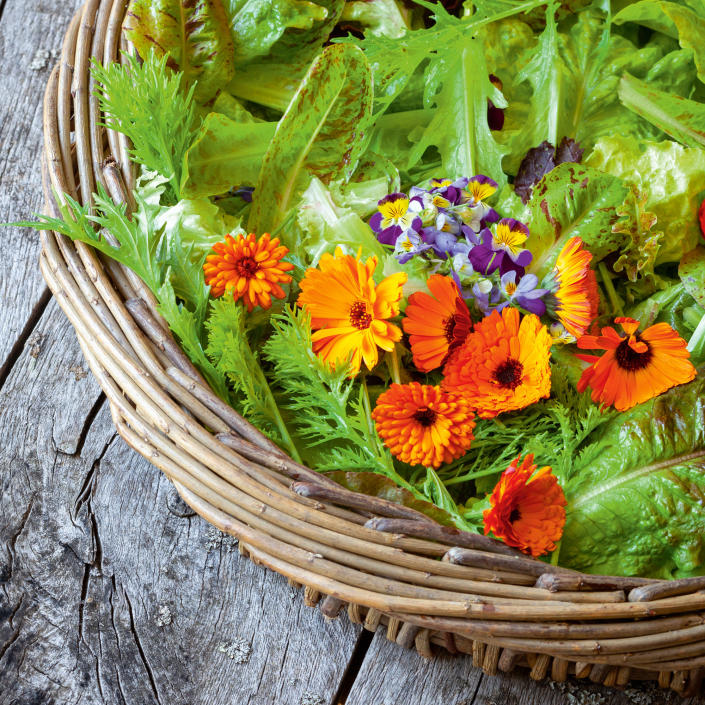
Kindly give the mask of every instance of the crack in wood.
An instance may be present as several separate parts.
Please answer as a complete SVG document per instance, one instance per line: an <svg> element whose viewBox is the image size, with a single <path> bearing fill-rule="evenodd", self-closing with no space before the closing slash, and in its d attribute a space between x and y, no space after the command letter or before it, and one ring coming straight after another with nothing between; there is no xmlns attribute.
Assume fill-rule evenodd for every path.
<svg viewBox="0 0 705 705"><path fill-rule="evenodd" d="M52 297L50 290L45 287L39 299L32 310L20 334L13 345L4 361L0 367L0 390L2 389L10 374L13 368L19 359L29 338L39 322ZM4 3L0 8L0 19L4 5Z"/></svg>

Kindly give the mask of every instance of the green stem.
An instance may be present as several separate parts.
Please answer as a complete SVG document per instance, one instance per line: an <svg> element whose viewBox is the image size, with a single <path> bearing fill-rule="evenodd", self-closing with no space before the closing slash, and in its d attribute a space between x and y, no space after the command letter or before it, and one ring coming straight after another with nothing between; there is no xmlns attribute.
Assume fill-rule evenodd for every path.
<svg viewBox="0 0 705 705"><path fill-rule="evenodd" d="M465 475L462 475L443 481L446 486L451 485L458 484L478 478L501 473L501 470L493 469L489 470L484 470L472 472Z"/></svg>
<svg viewBox="0 0 705 705"><path fill-rule="evenodd" d="M556 545L556 549L553 552L551 556L551 562L550 560L551 565L557 566L558 564L561 547L561 540L559 540Z"/></svg>
<svg viewBox="0 0 705 705"><path fill-rule="evenodd" d="M396 345L394 345L393 350L386 355L386 362L393 382L397 384L401 384L400 364L399 363L398 350Z"/></svg>
<svg viewBox="0 0 705 705"><path fill-rule="evenodd" d="M705 316L704 314L690 339L688 343L687 350L692 353L702 344L705 339Z"/></svg>
<svg viewBox="0 0 705 705"><path fill-rule="evenodd" d="M599 265L599 271L615 314L622 316L623 314L622 306L614 286L610 275L605 264L602 261Z"/></svg>

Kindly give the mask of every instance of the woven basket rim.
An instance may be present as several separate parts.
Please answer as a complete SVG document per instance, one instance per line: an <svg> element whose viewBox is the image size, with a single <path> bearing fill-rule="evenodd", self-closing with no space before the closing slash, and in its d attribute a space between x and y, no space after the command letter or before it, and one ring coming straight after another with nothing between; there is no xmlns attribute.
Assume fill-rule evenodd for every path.
<svg viewBox="0 0 705 705"><path fill-rule="evenodd" d="M166 474L187 503L208 522L240 539L241 552L304 588L304 600L332 618L346 606L350 619L372 630L385 623L389 637L430 657L433 644L453 652L472 653L474 663L490 673L511 670L516 664L529 665L533 677L564 680L570 672L609 685L624 685L632 678L650 678L683 694L699 689L705 658L705 579L670 581L585 575L537 561L484 537L442 527L413 510L345 490L331 480L294 462L231 408L216 397L171 336L150 291L132 272L55 232L42 232L41 271L75 330L85 358L108 399L115 426L127 443ZM125 137L104 128L88 67L93 57L107 64L134 52L120 32L128 0L88 0L67 29L60 60L48 81L44 102L44 185L48 215L57 215L57 201L66 195L89 204L98 182L131 210L135 178Z"/></svg>

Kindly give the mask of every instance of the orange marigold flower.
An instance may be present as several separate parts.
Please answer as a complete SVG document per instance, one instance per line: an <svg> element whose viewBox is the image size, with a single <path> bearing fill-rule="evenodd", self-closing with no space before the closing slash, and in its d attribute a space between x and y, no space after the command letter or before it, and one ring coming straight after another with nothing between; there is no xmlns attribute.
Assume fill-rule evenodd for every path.
<svg viewBox="0 0 705 705"><path fill-rule="evenodd" d="M663 393L672 387L689 382L696 376L696 370L690 361L686 343L668 323L657 323L638 333L639 321L623 317L614 319L623 328L625 335L621 337L613 327L602 328L600 336L586 335L577 340L578 348L592 350L602 349L606 351L602 356L588 355L577 355L581 359L592 364L583 373L578 383L578 391L583 392L589 386L592 390L592 400L614 406L618 411L623 411Z"/></svg>
<svg viewBox="0 0 705 705"><path fill-rule="evenodd" d="M595 274L590 267L593 255L585 248L581 237L572 237L567 242L559 254L555 266L542 285L554 294L547 301L549 313L557 317L571 335L577 338L584 334L597 315L599 302L599 296Z"/></svg>
<svg viewBox="0 0 705 705"><path fill-rule="evenodd" d="M521 317L517 309L506 307L501 314L495 311L476 325L465 341L450 357L444 368L444 389L464 395L482 418L491 418L503 412L521 409L549 396L551 387L550 350L552 343L551 335L535 313Z"/></svg>
<svg viewBox="0 0 705 705"><path fill-rule="evenodd" d="M408 464L438 467L465 454L470 447L474 437L472 432L475 426L474 415L468 402L459 395L443 391L439 386L422 385L414 382L406 385L394 384L379 397L372 415L378 433L395 457Z"/></svg>
<svg viewBox="0 0 705 705"><path fill-rule="evenodd" d="M266 233L257 240L255 234L251 233L246 237L240 234L236 239L228 234L223 242L216 243L212 248L213 254L208 255L203 266L206 284L211 286L211 294L215 297L221 297L227 292L231 292L235 301L243 298L249 312L257 305L264 309L271 307L272 296L279 299L285 298L286 294L279 284L287 284L291 282L292 277L285 273L293 269L295 265L280 260L290 251L285 247L281 246L278 238L270 239L270 235Z"/></svg>
<svg viewBox="0 0 705 705"><path fill-rule="evenodd" d="M504 472L489 499L491 507L483 512L485 535L491 532L507 544L533 556L540 556L556 549L556 541L561 538L566 518L566 498L550 467L544 467L534 474L537 466L533 464L534 456L529 453L521 463L518 456Z"/></svg>
<svg viewBox="0 0 705 705"><path fill-rule="evenodd" d="M463 343L473 326L467 306L459 294L457 286L452 278L436 274L428 279L427 284L432 296L424 292L417 292L411 295L405 312L406 316L402 322L403 329L409 336L414 363L419 370L427 372L440 367L447 359L450 353Z"/></svg>
<svg viewBox="0 0 705 705"><path fill-rule="evenodd" d="M401 329L386 320L398 316L403 284L408 280L406 273L398 273L387 277L377 287L372 277L377 264L377 257L370 257L363 264L358 257L344 255L339 248L334 256L327 253L322 256L318 268L309 268L300 284L302 292L298 299L298 305L307 308L311 315L311 325L315 332L312 337L315 352L324 360L334 365L338 362L351 360L351 375L358 374L362 359L370 370L378 363L378 347L386 351L392 351L395 343L401 339Z"/></svg>

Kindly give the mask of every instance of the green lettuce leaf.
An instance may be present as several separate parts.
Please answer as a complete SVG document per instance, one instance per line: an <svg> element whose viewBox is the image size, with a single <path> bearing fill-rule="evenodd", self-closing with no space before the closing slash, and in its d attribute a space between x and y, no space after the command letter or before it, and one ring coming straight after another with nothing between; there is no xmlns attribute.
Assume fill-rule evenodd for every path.
<svg viewBox="0 0 705 705"><path fill-rule="evenodd" d="M705 567L705 451L705 381L697 378L693 383L676 388L668 393L618 416L600 429L600 449L565 488L568 500L566 525L561 545L561 563L565 566L592 573L673 578L704 573Z"/></svg>
<svg viewBox="0 0 705 705"><path fill-rule="evenodd" d="M632 76L625 74L620 81L618 92L619 98L625 106L687 147L705 147L705 104L654 88Z"/></svg>
<svg viewBox="0 0 705 705"><path fill-rule="evenodd" d="M181 191L185 198L204 198L226 192L233 186L254 186L257 182L262 162L276 129L276 123L260 122L235 122L224 115L212 112L207 117L184 158Z"/></svg>
<svg viewBox="0 0 705 705"><path fill-rule="evenodd" d="M168 66L182 73L188 87L196 82L195 95L198 102L206 102L215 96L218 91L230 82L234 75L234 49L228 25L228 19L222 0L204 0L188 3L177 0L131 0L123 27L126 35L144 59L151 51L158 57L169 55Z"/></svg>
<svg viewBox="0 0 705 705"><path fill-rule="evenodd" d="M597 262L621 247L625 238L624 234L614 232L613 227L618 219L617 208L623 204L628 192L627 188L619 178L590 167L573 163L563 163L544 176L534 189L528 205L531 213L529 224L531 233L528 245L534 254L534 260L529 268L541 278L550 270L564 244L573 236L581 237Z"/></svg>
<svg viewBox="0 0 705 705"><path fill-rule="evenodd" d="M703 41L705 37L705 15L702 5L698 8L701 14L679 3L660 0L643 0L626 7L617 14L612 21L616 24L623 24L627 22L632 22L640 24L679 40L681 47L692 51L700 80L705 81L705 45Z"/></svg>
<svg viewBox="0 0 705 705"><path fill-rule="evenodd" d="M370 121L372 102L372 87L370 70L363 53L355 47L348 45L334 45L327 48L313 64L279 124L264 159L254 195L249 223L250 230L257 232L274 231L284 221L286 214L309 183L312 175L327 181L349 176L356 167L365 144L365 133Z"/></svg>
<svg viewBox="0 0 705 705"><path fill-rule="evenodd" d="M403 36L410 27L410 12L401 0L355 0L346 3L341 18L346 26L350 25L364 31L365 35L384 36L395 38Z"/></svg>
<svg viewBox="0 0 705 705"><path fill-rule="evenodd" d="M690 294L701 307L705 308L705 247L699 246L685 255L681 261L679 267L679 275L686 291Z"/></svg>
<svg viewBox="0 0 705 705"><path fill-rule="evenodd" d="M585 163L592 167L616 176L649 195L644 208L657 216L657 229L664 232L656 263L677 262L698 244L700 235L697 212L705 190L705 151L695 148L687 149L673 142L666 141L659 143L644 141L622 136L601 139Z"/></svg>
<svg viewBox="0 0 705 705"><path fill-rule="evenodd" d="M626 235L627 239L612 267L615 272L620 272L624 271L630 281L635 283L640 276L653 275L657 255L661 246L662 232L653 230L658 220L656 215L646 210L647 194L639 191L632 185L625 201L616 211L620 219L613 227L613 232Z"/></svg>
<svg viewBox="0 0 705 705"><path fill-rule="evenodd" d="M303 34L315 29L317 31L322 23L328 18L329 10L324 4L300 0L225 0L225 7L227 12L234 45L236 63L241 64L269 54L272 48L288 30Z"/></svg>

